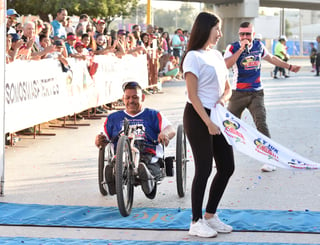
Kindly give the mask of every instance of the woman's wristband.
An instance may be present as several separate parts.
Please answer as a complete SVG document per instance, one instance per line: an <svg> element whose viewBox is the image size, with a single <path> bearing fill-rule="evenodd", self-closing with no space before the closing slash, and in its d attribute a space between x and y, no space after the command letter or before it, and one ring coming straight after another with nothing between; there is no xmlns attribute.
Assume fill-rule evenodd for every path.
<svg viewBox="0 0 320 245"><path fill-rule="evenodd" d="M288 70L291 71L292 65L290 63L289 66Z"/></svg>

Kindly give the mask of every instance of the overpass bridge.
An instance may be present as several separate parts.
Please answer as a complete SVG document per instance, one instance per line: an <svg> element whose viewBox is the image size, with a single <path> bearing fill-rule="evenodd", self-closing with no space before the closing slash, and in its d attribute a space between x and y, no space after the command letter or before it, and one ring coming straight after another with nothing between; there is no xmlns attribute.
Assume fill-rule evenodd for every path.
<svg viewBox="0 0 320 245"><path fill-rule="evenodd" d="M221 51L225 46L238 38L237 34L238 32L239 24L244 21L248 21L254 24L255 18L259 16L259 7L268 7L285 8L289 8L311 10L320 10L320 0L169 0L169 1L192 2L198 2L205 3L214 4L214 10L223 20L223 24L222 28L223 36L220 40L217 47ZM277 36L285 33L284 13L281 10L280 23L280 32L275 30L275 36ZM300 50L302 47L302 37L300 34Z"/></svg>
<svg viewBox="0 0 320 245"><path fill-rule="evenodd" d="M260 7L267 7L286 8L304 9L313 10L320 10L320 0L260 0L259 3ZM190 0L168 0L170 1L191 2L197 2L215 4L216 6L232 4L240 4L246 2L250 4L249 2L251 1L241 0ZM250 2L254 2L256 1L252 1Z"/></svg>

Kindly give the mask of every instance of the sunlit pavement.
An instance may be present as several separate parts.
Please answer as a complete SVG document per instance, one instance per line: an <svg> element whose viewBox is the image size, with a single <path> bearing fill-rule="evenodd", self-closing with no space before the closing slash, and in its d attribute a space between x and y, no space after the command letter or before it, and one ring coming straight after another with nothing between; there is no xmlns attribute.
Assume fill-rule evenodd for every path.
<svg viewBox="0 0 320 245"><path fill-rule="evenodd" d="M0 197L1 202L46 204L57 205L117 206L116 197L108 196L104 197L100 195L97 182L97 163L98 151L94 144L95 135L99 132L104 122L103 118L99 120L86 120L91 126L83 126L76 130L70 129L42 128L47 132L55 132L57 136L39 136L34 139L30 136L21 136L21 140L14 146L5 149L5 180L4 197ZM267 120L273 140L309 159L320 162L320 127L319 123L320 113L320 78L311 73L311 67L308 59L292 59L289 63L303 65L301 72L294 74L290 73L290 78L273 79L270 73L273 67L263 62L263 81L265 88L265 100L267 111ZM277 168L273 173L261 173L260 168L263 164L235 151L236 169L218 208L227 209L301 210L320 211L320 171L294 171ZM105 229L26 227L2 226L0 236L17 236L67 238L110 239L175 241L180 240L186 241L263 242L304 243L320 244L319 234L252 232L235 232L208 239L190 237L186 231L160 231ZM190 208L190 188L193 172L193 159L188 147L189 164L188 169L188 184L186 196L182 198L177 197L174 178L165 178L159 187L156 198L152 201L146 198L139 187L135 188L134 207ZM185 100L185 85L183 81L169 81L163 84L162 92L147 96L145 106L160 109L175 126L182 123L182 117ZM175 143L174 140L166 150L167 155L175 155ZM246 111L241 119L253 125L250 114Z"/></svg>

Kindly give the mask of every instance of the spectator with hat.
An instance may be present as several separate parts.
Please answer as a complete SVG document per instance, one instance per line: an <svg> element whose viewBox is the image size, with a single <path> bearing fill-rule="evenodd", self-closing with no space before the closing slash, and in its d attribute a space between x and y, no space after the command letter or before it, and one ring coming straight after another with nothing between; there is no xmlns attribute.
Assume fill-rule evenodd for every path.
<svg viewBox="0 0 320 245"><path fill-rule="evenodd" d="M278 42L275 47L275 56L276 56L282 60L286 62L289 60L289 56L287 53L287 49L286 44L287 40L286 36L282 35L281 35L278 41ZM277 75L278 71L280 71L282 75L286 78L287 78L290 76L286 75L286 73L284 68L277 66L275 66L274 71L274 77L272 78L276 79L278 78Z"/></svg>
<svg viewBox="0 0 320 245"><path fill-rule="evenodd" d="M85 48L86 46L81 41L77 41L74 47L75 47L75 49L77 53L77 54L81 54L82 55L87 56L89 55L89 51Z"/></svg>
<svg viewBox="0 0 320 245"><path fill-rule="evenodd" d="M67 55L71 57L71 55L76 53L76 51L74 47L74 46L76 42L76 37L74 33L71 32L67 34L67 36L65 44L67 52Z"/></svg>
<svg viewBox="0 0 320 245"><path fill-rule="evenodd" d="M102 19L101 19L97 22L96 26L96 30L94 36L94 38L95 40L98 34L103 34L104 36L104 33L106 25L104 20Z"/></svg>
<svg viewBox="0 0 320 245"><path fill-rule="evenodd" d="M67 35L66 31L63 25L64 22L68 14L66 9L62 8L60 8L57 12L55 20L54 19L51 23L53 30L53 38L54 40L59 39L65 39Z"/></svg>
<svg viewBox="0 0 320 245"><path fill-rule="evenodd" d="M21 16L15 11L17 10L12 9L8 9L7 12L7 24L6 22L7 32L8 34L12 33L16 33L16 29L14 27L17 22L17 18Z"/></svg>

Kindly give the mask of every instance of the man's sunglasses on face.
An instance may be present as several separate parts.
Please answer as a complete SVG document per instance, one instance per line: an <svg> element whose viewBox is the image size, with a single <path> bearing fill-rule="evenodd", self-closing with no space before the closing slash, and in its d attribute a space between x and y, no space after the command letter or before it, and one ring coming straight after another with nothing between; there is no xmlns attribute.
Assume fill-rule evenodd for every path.
<svg viewBox="0 0 320 245"><path fill-rule="evenodd" d="M249 36L253 33L249 32L240 32L239 35L242 36Z"/></svg>

